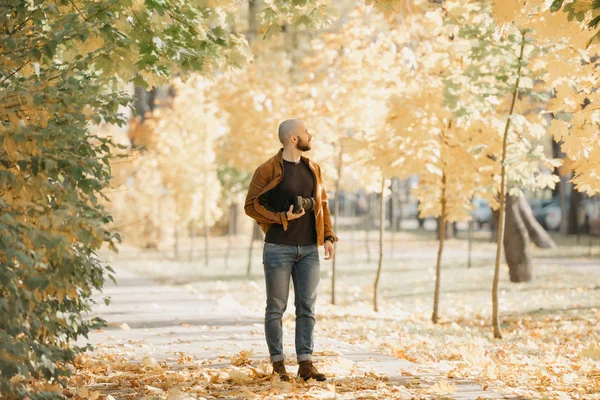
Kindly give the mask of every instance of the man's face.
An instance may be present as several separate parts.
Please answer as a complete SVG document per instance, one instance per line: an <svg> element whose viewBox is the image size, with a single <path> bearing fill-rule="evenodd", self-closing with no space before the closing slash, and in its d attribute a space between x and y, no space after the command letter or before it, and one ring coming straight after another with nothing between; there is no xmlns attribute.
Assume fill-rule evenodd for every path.
<svg viewBox="0 0 600 400"><path fill-rule="evenodd" d="M311 146L312 136L304 125L303 123L299 125L297 133L294 135L297 137L296 148L301 151L305 152L311 150Z"/></svg>

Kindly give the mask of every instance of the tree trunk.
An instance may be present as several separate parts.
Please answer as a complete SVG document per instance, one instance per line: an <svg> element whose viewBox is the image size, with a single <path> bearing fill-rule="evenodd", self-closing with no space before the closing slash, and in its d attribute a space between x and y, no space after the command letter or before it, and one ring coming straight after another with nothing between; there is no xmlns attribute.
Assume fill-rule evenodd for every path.
<svg viewBox="0 0 600 400"><path fill-rule="evenodd" d="M228 263L232 245L232 237L235 231L235 226L236 224L235 217L237 206L234 202L229 208L230 212L229 218L227 238L227 245L224 256L224 267L228 269Z"/></svg>
<svg viewBox="0 0 600 400"><path fill-rule="evenodd" d="M506 212L504 244L506 261L508 265L511 282L529 282L532 278L532 269L531 260L528 249L529 241L529 236L525 225L521 216L520 207L520 198L508 195L506 198Z"/></svg>
<svg viewBox="0 0 600 400"><path fill-rule="evenodd" d="M229 209L230 217L229 225L228 230L229 228L229 234L233 235L237 235L239 232L239 221L238 204L239 203L235 202L234 203L230 205Z"/></svg>
<svg viewBox="0 0 600 400"><path fill-rule="evenodd" d="M207 266L209 265L209 261L210 257L209 251L210 247L209 248L210 240L210 227L207 225L205 225L204 230L204 259L204 265Z"/></svg>
<svg viewBox="0 0 600 400"><path fill-rule="evenodd" d="M518 62L517 78L512 96L512 100L503 135L503 140L501 160L501 175L500 198L497 243L492 293L492 301L493 305L492 316L492 321L494 333L494 337L498 339L502 338L499 315L499 306L498 293L501 255L502 245L504 240L505 210L506 180L506 163L507 141L510 128L512 114L513 114L520 83L523 56L526 36L522 32L522 40Z"/></svg>
<svg viewBox="0 0 600 400"><path fill-rule="evenodd" d="M498 241L498 237L499 215L499 211L497 210L492 210L492 215L490 221L491 236L490 237L490 243L497 243Z"/></svg>
<svg viewBox="0 0 600 400"><path fill-rule="evenodd" d="M578 214L581 203L582 197L582 193L578 191L573 187L571 194L571 198L569 207L568 220L568 226L567 233L570 235L580 235L580 230L578 218Z"/></svg>
<svg viewBox="0 0 600 400"><path fill-rule="evenodd" d="M441 219L442 218L438 217L436 219L436 234L435 232L436 238L439 238L440 233L442 229L441 228ZM445 239L449 239L450 238L450 234L449 223L445 221L445 225L443 229L445 237Z"/></svg>
<svg viewBox="0 0 600 400"><path fill-rule="evenodd" d="M254 223L253 226L252 234L251 235L251 239L248 252L248 254L247 275L250 276L251 272L252 258L253 245L256 235L257 237L257 232L256 232L259 227L258 224Z"/></svg>
<svg viewBox="0 0 600 400"><path fill-rule="evenodd" d="M175 260L178 260L179 258L179 235L178 228L177 224L175 224L174 229L174 256Z"/></svg>
<svg viewBox="0 0 600 400"><path fill-rule="evenodd" d="M350 207L351 213L351 244L351 248L353 259L355 255L355 251L356 237L355 239L356 231L356 216L357 218L356 208L354 203L353 201Z"/></svg>
<svg viewBox="0 0 600 400"><path fill-rule="evenodd" d="M390 209L390 259L394 259L395 236L396 226L396 222L395 222L397 210L396 199L396 191L397 193L395 182L396 178L393 178L390 187L391 192L390 201L391 206Z"/></svg>
<svg viewBox="0 0 600 400"><path fill-rule="evenodd" d="M336 182L335 194L334 217L334 232L338 232L339 211L340 207L339 205L340 201L340 187L342 172L343 145L340 145L340 149L338 157L338 174ZM331 300L331 304L335 306L335 296L336 260L337 258L335 252L332 262Z"/></svg>
<svg viewBox="0 0 600 400"><path fill-rule="evenodd" d="M567 194L570 190L569 185L569 177L561 175L559 183L560 189L560 208L561 212L560 231L561 234L566 235L568 231L568 221L569 207L568 203Z"/></svg>
<svg viewBox="0 0 600 400"><path fill-rule="evenodd" d="M371 255L369 243L369 236L370 222L371 204L371 200L369 195L367 195L366 207L365 224L364 222L365 232L365 244L367 256L367 262L371 262Z"/></svg>
<svg viewBox="0 0 600 400"><path fill-rule="evenodd" d="M380 224L379 247L379 261L374 288L374 299L373 303L375 312L378 312L377 295L379 282L382 268L383 258L383 239L384 235L385 213L384 193L385 189L385 180L382 175L381 197L380 202Z"/></svg>
<svg viewBox="0 0 600 400"><path fill-rule="evenodd" d="M228 263L231 251L233 241L232 240L232 236L230 232L227 236L227 245L224 256L224 267L227 268L228 268Z"/></svg>
<svg viewBox="0 0 600 400"><path fill-rule="evenodd" d="M189 243L190 241L188 256L189 262L193 262L194 242L194 232L193 225L191 222L188 227Z"/></svg>
<svg viewBox="0 0 600 400"><path fill-rule="evenodd" d="M552 157L556 159L564 159L566 154L562 152L561 147L561 143L552 140ZM560 197L560 191L562 188L559 182L552 190L552 198ZM561 167L556 167L552 172L560 177Z"/></svg>
<svg viewBox="0 0 600 400"><path fill-rule="evenodd" d="M531 208L525 197L521 196L513 200L518 203L518 209L520 217L526 228L528 235L536 246L540 248L555 248L556 244L545 229L538 223L534 216Z"/></svg>
<svg viewBox="0 0 600 400"><path fill-rule="evenodd" d="M248 5L248 28L247 39L249 43L254 42L258 34L259 26L259 22L256 17L259 9L259 4L258 4L260 0L249 0Z"/></svg>
<svg viewBox="0 0 600 400"><path fill-rule="evenodd" d="M408 198L408 194L404 199L402 193L400 190L400 181L398 181L398 185L397 208L398 212L396 222L395 220L396 225L395 230L397 232L401 232L402 230L402 222L404 217L403 214L403 205L409 203ZM407 186L408 186L407 181L404 181L406 185Z"/></svg>
<svg viewBox="0 0 600 400"><path fill-rule="evenodd" d="M419 204L420 203L418 200L417 205L417 213L418 227L422 229L424 228L425 219L420 217Z"/></svg>
<svg viewBox="0 0 600 400"><path fill-rule="evenodd" d="M469 221L468 230L468 268L472 268L472 253L473 233L474 222L472 219Z"/></svg>
<svg viewBox="0 0 600 400"><path fill-rule="evenodd" d="M439 243L436 266L436 275L432 321L436 325L439 319L438 313L439 305L441 273L441 262L442 258L446 227L446 176L444 171L442 177L441 211L439 227L440 226L438 239Z"/></svg>
<svg viewBox="0 0 600 400"><path fill-rule="evenodd" d="M173 206L174 216L174 233L173 231L174 237L174 256L175 260L179 260L179 230L177 220L178 220L177 211L177 200L175 197L174 208Z"/></svg>

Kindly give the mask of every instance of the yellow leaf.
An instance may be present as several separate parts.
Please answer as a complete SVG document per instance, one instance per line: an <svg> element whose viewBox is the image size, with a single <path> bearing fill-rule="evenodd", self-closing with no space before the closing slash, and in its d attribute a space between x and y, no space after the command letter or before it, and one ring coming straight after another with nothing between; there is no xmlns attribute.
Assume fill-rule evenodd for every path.
<svg viewBox="0 0 600 400"><path fill-rule="evenodd" d="M586 357L596 361L600 361L600 347L595 344L591 344L580 354L584 357Z"/></svg>
<svg viewBox="0 0 600 400"><path fill-rule="evenodd" d="M39 119L40 125L42 128L46 128L48 125L48 119L45 112L44 111L40 111L38 115Z"/></svg>
<svg viewBox="0 0 600 400"><path fill-rule="evenodd" d="M432 386L430 390L434 393L439 394L450 394L455 392L455 384L451 382L445 381L441 381Z"/></svg>
<svg viewBox="0 0 600 400"><path fill-rule="evenodd" d="M235 383L239 385L243 385L251 381L251 378L247 375L240 371L234 370L229 372L229 378Z"/></svg>
<svg viewBox="0 0 600 400"><path fill-rule="evenodd" d="M8 115L9 121L14 128L18 127L20 120L16 113L14 112L9 112Z"/></svg>
<svg viewBox="0 0 600 400"><path fill-rule="evenodd" d="M17 156L18 149L16 143L13 139L13 138L7 135L8 136L4 136L3 145L4 148L9 156L14 160Z"/></svg>
<svg viewBox="0 0 600 400"><path fill-rule="evenodd" d="M568 135L569 125L566 121L555 119L551 121L550 129L549 127L548 132L557 141L562 141L565 136Z"/></svg>

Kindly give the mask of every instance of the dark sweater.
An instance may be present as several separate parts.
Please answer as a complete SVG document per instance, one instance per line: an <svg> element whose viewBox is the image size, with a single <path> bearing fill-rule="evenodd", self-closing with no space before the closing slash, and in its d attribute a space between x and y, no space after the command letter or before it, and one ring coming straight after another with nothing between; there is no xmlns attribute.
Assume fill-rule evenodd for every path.
<svg viewBox="0 0 600 400"><path fill-rule="evenodd" d="M283 179L269 194L269 205L276 211L289 211L284 207L285 201L291 201L295 196L310 197L314 197L315 184L312 172L306 163L302 162L296 163L283 160ZM287 229L284 232L282 224L274 224L267 233L264 242L277 244L296 245L313 245L317 243L317 237L315 223L315 212L311 210L301 217L290 221Z"/></svg>

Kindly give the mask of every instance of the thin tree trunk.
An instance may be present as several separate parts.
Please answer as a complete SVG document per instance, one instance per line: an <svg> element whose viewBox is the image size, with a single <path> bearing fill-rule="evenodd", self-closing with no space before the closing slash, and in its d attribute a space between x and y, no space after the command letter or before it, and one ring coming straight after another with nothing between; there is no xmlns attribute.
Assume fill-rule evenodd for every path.
<svg viewBox="0 0 600 400"><path fill-rule="evenodd" d="M355 205L353 201L350 208L351 212L351 249L353 257L354 257L355 253L356 235L356 217L357 217Z"/></svg>
<svg viewBox="0 0 600 400"><path fill-rule="evenodd" d="M210 241L210 227L207 225L205 225L204 230L204 245L205 249L204 253L204 265L207 266L209 265L209 261L210 257L209 258L210 245L209 247Z"/></svg>
<svg viewBox="0 0 600 400"><path fill-rule="evenodd" d="M399 189L398 198L397 197L398 203L398 212L396 224L396 232L401 232L402 230L402 224L404 216L403 213L403 207L406 200L406 204L409 204L409 197L408 193L404 199L400 191L400 182L398 188ZM405 181L405 185L408 186L408 181Z"/></svg>
<svg viewBox="0 0 600 400"><path fill-rule="evenodd" d="M567 198L567 193L569 190L569 176L561 175L559 183L560 190L559 195L559 199L561 214L561 218L559 230L561 234L566 235L568 232L568 218L569 210Z"/></svg>
<svg viewBox="0 0 600 400"><path fill-rule="evenodd" d="M469 221L468 234L468 268L472 268L472 253L473 233L474 222L472 219Z"/></svg>
<svg viewBox="0 0 600 400"><path fill-rule="evenodd" d="M191 262L193 261L194 241L194 236L193 225L191 222L188 229L189 239L189 243L190 241L188 256L189 262Z"/></svg>
<svg viewBox="0 0 600 400"><path fill-rule="evenodd" d="M370 197L367 193L367 199L366 204L367 208L365 218L365 243L367 255L367 262L371 263L371 255L369 243L369 235L370 223L371 201Z"/></svg>
<svg viewBox="0 0 600 400"><path fill-rule="evenodd" d="M232 246L233 241L232 240L232 235L230 232L227 236L227 246L225 251L224 260L224 267L227 268L228 268L228 264Z"/></svg>
<svg viewBox="0 0 600 400"><path fill-rule="evenodd" d="M208 183L208 172L205 168L203 175L203 213L204 235L204 266L208 268L209 260L209 240L210 232L209 228L208 207L208 200L207 195L209 190ZM205 159L207 159L208 151L208 135L204 134L204 153Z"/></svg>
<svg viewBox="0 0 600 400"><path fill-rule="evenodd" d="M336 182L335 196L334 217L334 232L338 232L339 211L340 207L339 205L340 199L340 186L342 174L342 170L343 144L341 144L338 159L338 174ZM336 265L336 255L334 252L334 256L332 262L331 299L331 304L335 305L335 301Z"/></svg>
<svg viewBox="0 0 600 400"><path fill-rule="evenodd" d="M441 277L441 263L445 238L446 222L446 177L445 172L442 172L442 182L441 205L440 226L438 239L439 243L436 266L436 275L432 321L435 325L439 320L439 315L438 317Z"/></svg>
<svg viewBox="0 0 600 400"><path fill-rule="evenodd" d="M498 241L498 236L499 214L498 210L492 210L492 215L490 221L490 231L491 229L490 243L497 243Z"/></svg>
<svg viewBox="0 0 600 400"><path fill-rule="evenodd" d="M235 211L234 210L235 204L231 204L229 208L229 219L228 228L227 241L227 245L224 256L224 267L228 269L228 263L232 245L232 238L234 230L235 223L234 218Z"/></svg>
<svg viewBox="0 0 600 400"><path fill-rule="evenodd" d="M258 225L257 224L253 224L253 228L251 236L251 239L248 252L248 254L247 275L250 276L251 272L252 258L253 245L255 238L256 234L257 236L256 230L258 229Z"/></svg>
<svg viewBox="0 0 600 400"><path fill-rule="evenodd" d="M375 312L378 312L377 295L379 282L382 268L383 260L383 239L384 235L385 213L384 193L385 189L385 179L382 175L381 197L380 202L380 224L379 247L379 262L374 287L374 301L373 303Z"/></svg>
<svg viewBox="0 0 600 400"><path fill-rule="evenodd" d="M390 243L390 259L394 259L395 236L396 226L396 215L397 209L395 200L397 191L395 186L395 182L396 178L393 178L390 187L391 192L390 205L391 203L390 212L390 234L391 238Z"/></svg>
<svg viewBox="0 0 600 400"><path fill-rule="evenodd" d="M560 143L552 139L552 158L565 160L566 154L562 152ZM560 185L560 181L552 190L552 198L560 197L561 183ZM552 172L560 177L561 168L556 166ZM549 119L552 119L551 115Z"/></svg>
<svg viewBox="0 0 600 400"><path fill-rule="evenodd" d="M175 260L179 260L179 230L177 220L178 220L177 215L177 198L175 197L174 205L173 209L174 213L174 256Z"/></svg>
<svg viewBox="0 0 600 400"><path fill-rule="evenodd" d="M515 200L518 202L518 209L520 217L526 228L530 239L531 239L538 248L555 248L556 244L545 229L537 221L534 216L531 207L525 198L522 196Z"/></svg>
<svg viewBox="0 0 600 400"><path fill-rule="evenodd" d="M519 199L518 197L507 195L505 207L505 235L503 241L505 252L505 258L509 268L509 273L511 282L527 282L531 281L533 277L531 261L528 250L529 244L529 236L525 225L521 217Z"/></svg>
<svg viewBox="0 0 600 400"><path fill-rule="evenodd" d="M174 256L175 260L178 260L179 258L179 236L178 227L177 223L175 223L174 232Z"/></svg>
<svg viewBox="0 0 600 400"><path fill-rule="evenodd" d="M259 23L256 17L259 8L259 4L258 4L260 0L249 0L248 5L248 24L249 30L248 28L247 39L250 44L255 40L258 33L259 27Z"/></svg>
<svg viewBox="0 0 600 400"><path fill-rule="evenodd" d="M567 233L570 235L577 235L579 238L580 230L578 216L579 209L581 204L582 193L577 190L573 187L571 194L571 198L569 207L568 220L568 228Z"/></svg>
<svg viewBox="0 0 600 400"><path fill-rule="evenodd" d="M499 307L498 294L501 254L504 237L505 211L506 177L506 156L508 135L510 128L512 114L513 114L520 83L522 63L525 44L525 35L523 34L518 64L517 76L510 109L507 119L503 136L503 140L501 160L501 179L498 230L496 256L493 282L492 293L492 300L493 306L492 321L494 332L494 337L498 339L502 338L499 315Z"/></svg>

